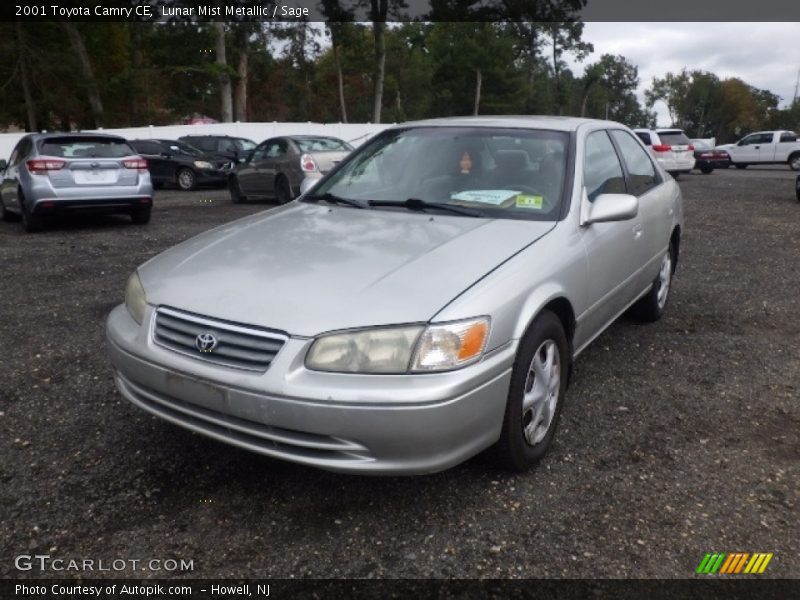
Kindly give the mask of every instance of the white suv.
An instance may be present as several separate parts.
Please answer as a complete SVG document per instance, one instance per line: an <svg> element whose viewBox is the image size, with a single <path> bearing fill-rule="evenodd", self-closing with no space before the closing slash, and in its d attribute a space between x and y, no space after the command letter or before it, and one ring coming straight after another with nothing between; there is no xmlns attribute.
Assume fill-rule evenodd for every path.
<svg viewBox="0 0 800 600"><path fill-rule="evenodd" d="M658 129L654 130L642 129L634 129L636 134L645 144L650 152L666 171L677 178L680 173L689 173L695 166L694 148L690 141L683 131L679 129Z"/></svg>

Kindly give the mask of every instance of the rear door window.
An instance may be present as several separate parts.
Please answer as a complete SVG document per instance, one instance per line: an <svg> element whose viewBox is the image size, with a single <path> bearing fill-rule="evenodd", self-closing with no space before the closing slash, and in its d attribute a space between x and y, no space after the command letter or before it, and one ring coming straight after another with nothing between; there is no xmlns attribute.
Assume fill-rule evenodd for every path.
<svg viewBox="0 0 800 600"><path fill-rule="evenodd" d="M795 142L797 141L797 135L793 133L785 132L781 134L780 139L780 143Z"/></svg>

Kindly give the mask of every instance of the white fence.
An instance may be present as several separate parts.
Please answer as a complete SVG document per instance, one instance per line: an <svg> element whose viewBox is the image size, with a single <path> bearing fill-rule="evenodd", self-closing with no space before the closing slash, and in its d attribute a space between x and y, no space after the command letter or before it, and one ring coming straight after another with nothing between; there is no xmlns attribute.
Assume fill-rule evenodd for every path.
<svg viewBox="0 0 800 600"><path fill-rule="evenodd" d="M370 137L390 126L389 124L364 124L344 123L328 124L308 122L304 123L284 123L280 122L264 123L237 123L228 123L137 127L137 128L103 129L97 131L119 135L128 139L154 138L173 139L187 135L208 134L227 135L249 138L259 143L267 138L284 135L326 135L340 138L357 147ZM0 158L8 159L14 146L25 133L0 133Z"/></svg>

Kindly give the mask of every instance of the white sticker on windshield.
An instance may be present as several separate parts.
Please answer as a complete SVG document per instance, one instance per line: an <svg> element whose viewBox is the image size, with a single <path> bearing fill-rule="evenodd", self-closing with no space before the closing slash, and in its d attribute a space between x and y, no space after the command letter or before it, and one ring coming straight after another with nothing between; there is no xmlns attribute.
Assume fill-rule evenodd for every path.
<svg viewBox="0 0 800 600"><path fill-rule="evenodd" d="M452 195L450 199L464 202L468 202L486 204L498 206L516 197L521 192L512 190L467 190Z"/></svg>

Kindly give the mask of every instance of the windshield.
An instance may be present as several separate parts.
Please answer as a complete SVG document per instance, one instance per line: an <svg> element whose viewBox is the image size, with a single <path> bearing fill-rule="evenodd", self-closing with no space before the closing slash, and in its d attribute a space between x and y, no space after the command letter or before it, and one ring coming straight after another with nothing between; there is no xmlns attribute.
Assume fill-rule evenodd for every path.
<svg viewBox="0 0 800 600"><path fill-rule="evenodd" d="M314 138L292 138L297 145L300 151L304 153L334 151L351 151L353 147L342 140L336 138L322 137L316 137Z"/></svg>
<svg viewBox="0 0 800 600"><path fill-rule="evenodd" d="M252 150L256 147L256 143L250 140L242 138L238 138L234 140L234 142L240 152L248 152Z"/></svg>
<svg viewBox="0 0 800 600"><path fill-rule="evenodd" d="M350 161L317 187L312 198L326 194L362 201L389 201L404 202L411 198L430 203L440 203L477 209L483 216L502 218L523 218L554 221L558 219L564 185L569 137L567 133L545 130L484 128L480 127L421 127L421 128L387 130L357 151Z"/></svg>

